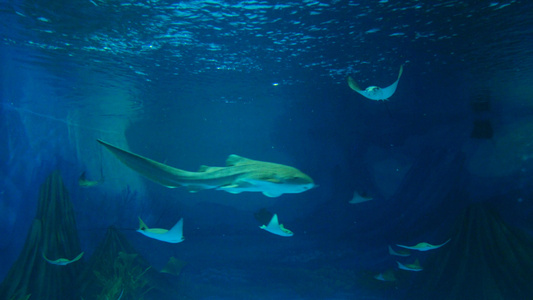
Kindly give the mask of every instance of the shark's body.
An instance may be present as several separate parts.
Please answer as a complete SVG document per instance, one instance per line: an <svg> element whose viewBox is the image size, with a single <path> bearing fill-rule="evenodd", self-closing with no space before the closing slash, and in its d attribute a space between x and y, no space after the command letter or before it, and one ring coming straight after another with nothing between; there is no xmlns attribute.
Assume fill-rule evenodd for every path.
<svg viewBox="0 0 533 300"><path fill-rule="evenodd" d="M375 86L370 86L363 90L355 81L351 76L348 76L347 80L350 88L355 91L367 98L373 100L379 101L380 100L387 100L395 93L398 83L403 72L403 64L400 68L399 74L396 81L388 87L382 88Z"/></svg>
<svg viewBox="0 0 533 300"><path fill-rule="evenodd" d="M148 228L144 222L139 217L139 224L140 222L139 229L136 231L150 238L165 242L172 243L179 243L184 240L183 233L183 217L169 230L160 228Z"/></svg>
<svg viewBox="0 0 533 300"><path fill-rule="evenodd" d="M439 248L443 246L448 243L451 239L448 239L447 241L439 245L432 245L428 243L424 242L418 244L414 246L396 245L399 247L400 247L413 250L423 251L427 251Z"/></svg>
<svg viewBox="0 0 533 300"><path fill-rule="evenodd" d="M268 224L260 226L260 228L265 230L269 232L280 236L287 237L293 236L293 232L285 228L284 228L283 224L279 224L277 214L274 214L272 218Z"/></svg>
<svg viewBox="0 0 533 300"><path fill-rule="evenodd" d="M64 258L60 258L56 260L51 260L47 258L43 251L42 256L48 263L55 265L64 266L77 261L81 259L84 253L85 252L82 252L77 256L73 259L71 260Z"/></svg>
<svg viewBox="0 0 533 300"><path fill-rule="evenodd" d="M226 161L226 167L215 167L201 166L198 172L184 171L118 148L102 141L97 140L115 155L122 163L146 177L160 184L170 188L175 188L181 186L187 187L190 192L196 192L205 189L216 189L236 194L242 192L260 192L269 197L277 197L286 193L301 193L314 187L314 182L310 177L295 168L279 164L248 159L237 155L230 155Z"/></svg>

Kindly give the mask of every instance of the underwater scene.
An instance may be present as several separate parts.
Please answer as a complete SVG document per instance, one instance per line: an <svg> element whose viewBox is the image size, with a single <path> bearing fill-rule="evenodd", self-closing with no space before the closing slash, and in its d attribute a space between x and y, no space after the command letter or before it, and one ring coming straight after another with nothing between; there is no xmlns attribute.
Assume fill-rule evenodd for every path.
<svg viewBox="0 0 533 300"><path fill-rule="evenodd" d="M0 299L152 300L181 299L375 299L533 299L533 25L533 2L524 0L461 1L377 0L314 0L292 1L250 0L0 0L0 267Z"/></svg>

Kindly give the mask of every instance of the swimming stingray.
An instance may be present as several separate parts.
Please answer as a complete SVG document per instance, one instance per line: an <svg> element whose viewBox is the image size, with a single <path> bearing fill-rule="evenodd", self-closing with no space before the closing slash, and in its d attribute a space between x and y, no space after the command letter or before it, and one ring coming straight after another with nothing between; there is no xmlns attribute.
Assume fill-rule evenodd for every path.
<svg viewBox="0 0 533 300"><path fill-rule="evenodd" d="M397 261L398 267L400 269L410 271L416 271L414 272L422 271L423 269L420 264L418 259L417 258L413 264L403 264Z"/></svg>
<svg viewBox="0 0 533 300"><path fill-rule="evenodd" d="M370 86L363 90L355 81L351 76L348 76L347 81L350 88L355 91L367 98L373 100L387 100L395 93L398 83L403 72L403 64L400 68L398 77L396 81L388 87L382 88L375 86Z"/></svg>
<svg viewBox="0 0 533 300"><path fill-rule="evenodd" d="M88 180L86 177L86 172L84 171L80 176L78 180L78 183L80 187L88 188L93 187L100 184L104 182L104 178L102 174L101 175L100 179L95 181L91 180Z"/></svg>
<svg viewBox="0 0 533 300"><path fill-rule="evenodd" d="M82 252L77 256L73 259L71 260L64 258L60 258L56 260L51 260L47 258L43 251L42 256L48 263L55 265L64 266L77 261L81 259L84 253L85 252Z"/></svg>
<svg viewBox="0 0 533 300"><path fill-rule="evenodd" d="M172 243L179 243L184 240L183 233L183 218L180 219L170 230L158 228L148 228L139 216L139 229L136 231L150 238L165 242Z"/></svg>
<svg viewBox="0 0 533 300"><path fill-rule="evenodd" d="M365 195L365 196L360 195L357 191L354 191L354 193L352 199L348 202L351 204L356 204L373 200L373 198Z"/></svg>
<svg viewBox="0 0 533 300"><path fill-rule="evenodd" d="M448 239L447 241L439 245L432 245L428 243L424 242L422 242L414 246L409 246L401 245L397 244L396 246L408 249L422 251L426 251L436 249L441 247L448 243L451 239Z"/></svg>
<svg viewBox="0 0 533 300"><path fill-rule="evenodd" d="M381 281L392 282L397 280L393 270L391 269L384 272L378 274L374 276L373 277L377 280Z"/></svg>
<svg viewBox="0 0 533 300"><path fill-rule="evenodd" d="M397 256L405 257L410 256L410 252L408 250L404 250L396 251L389 245L388 247L388 251L390 255Z"/></svg>
<svg viewBox="0 0 533 300"><path fill-rule="evenodd" d="M102 141L97 140L117 157L125 165L144 176L164 186L171 188L186 186L190 192L196 192L205 189L212 189L221 190L235 194L246 191L253 192L260 192L269 197L277 197L286 193L301 193L314 187L314 182L310 177L295 168L279 164L254 160L235 155L231 155L227 158L225 167L215 167L201 166L198 172L190 172L175 168L118 148Z"/></svg>
<svg viewBox="0 0 533 300"><path fill-rule="evenodd" d="M285 228L284 228L283 224L279 224L277 214L273 214L264 208L254 214L255 218L262 224L260 228L265 230L269 232L280 236L287 237L293 236L293 232Z"/></svg>

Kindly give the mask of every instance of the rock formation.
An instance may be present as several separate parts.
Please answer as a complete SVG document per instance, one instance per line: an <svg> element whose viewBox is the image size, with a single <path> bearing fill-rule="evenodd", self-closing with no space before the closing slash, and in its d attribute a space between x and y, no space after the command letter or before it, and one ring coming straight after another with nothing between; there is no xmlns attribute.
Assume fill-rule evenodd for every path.
<svg viewBox="0 0 533 300"><path fill-rule="evenodd" d="M525 232L507 225L501 218L498 213L486 204L478 203L468 207L459 217L451 238L451 242L428 258L425 263L424 276L418 276L413 285L408 299L533 299L533 244L533 238Z"/></svg>
<svg viewBox="0 0 533 300"><path fill-rule="evenodd" d="M0 299L38 299L42 300L53 299L79 299L79 291L74 280L84 266L82 261L77 262L63 266L51 264L44 259L43 255L52 260L63 258L72 259L81 253L72 204L59 172L55 171L47 177L46 181L41 185L36 216L32 224L21 254L10 270L0 287Z"/></svg>

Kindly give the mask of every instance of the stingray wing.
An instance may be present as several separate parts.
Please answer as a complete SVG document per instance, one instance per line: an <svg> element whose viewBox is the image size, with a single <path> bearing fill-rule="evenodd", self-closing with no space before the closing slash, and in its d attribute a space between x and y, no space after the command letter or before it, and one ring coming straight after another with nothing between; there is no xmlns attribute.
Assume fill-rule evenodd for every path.
<svg viewBox="0 0 533 300"><path fill-rule="evenodd" d="M381 89L380 99L375 99L378 100L386 100L392 96L395 92L399 81L399 79L398 79L391 85L387 87Z"/></svg>
<svg viewBox="0 0 533 300"><path fill-rule="evenodd" d="M378 100L386 100L392 96L395 92L399 81L401 76L403 73L403 64L400 68L399 74L397 79L394 83L387 87L383 88L381 88L381 95L379 95L383 98Z"/></svg>
<svg viewBox="0 0 533 300"><path fill-rule="evenodd" d="M348 84L351 89L359 93L362 93L364 91L355 81L351 76L348 76L347 81Z"/></svg>
<svg viewBox="0 0 533 300"><path fill-rule="evenodd" d="M181 218L167 233L168 236L171 237L171 242L177 243L183 241L183 218Z"/></svg>

